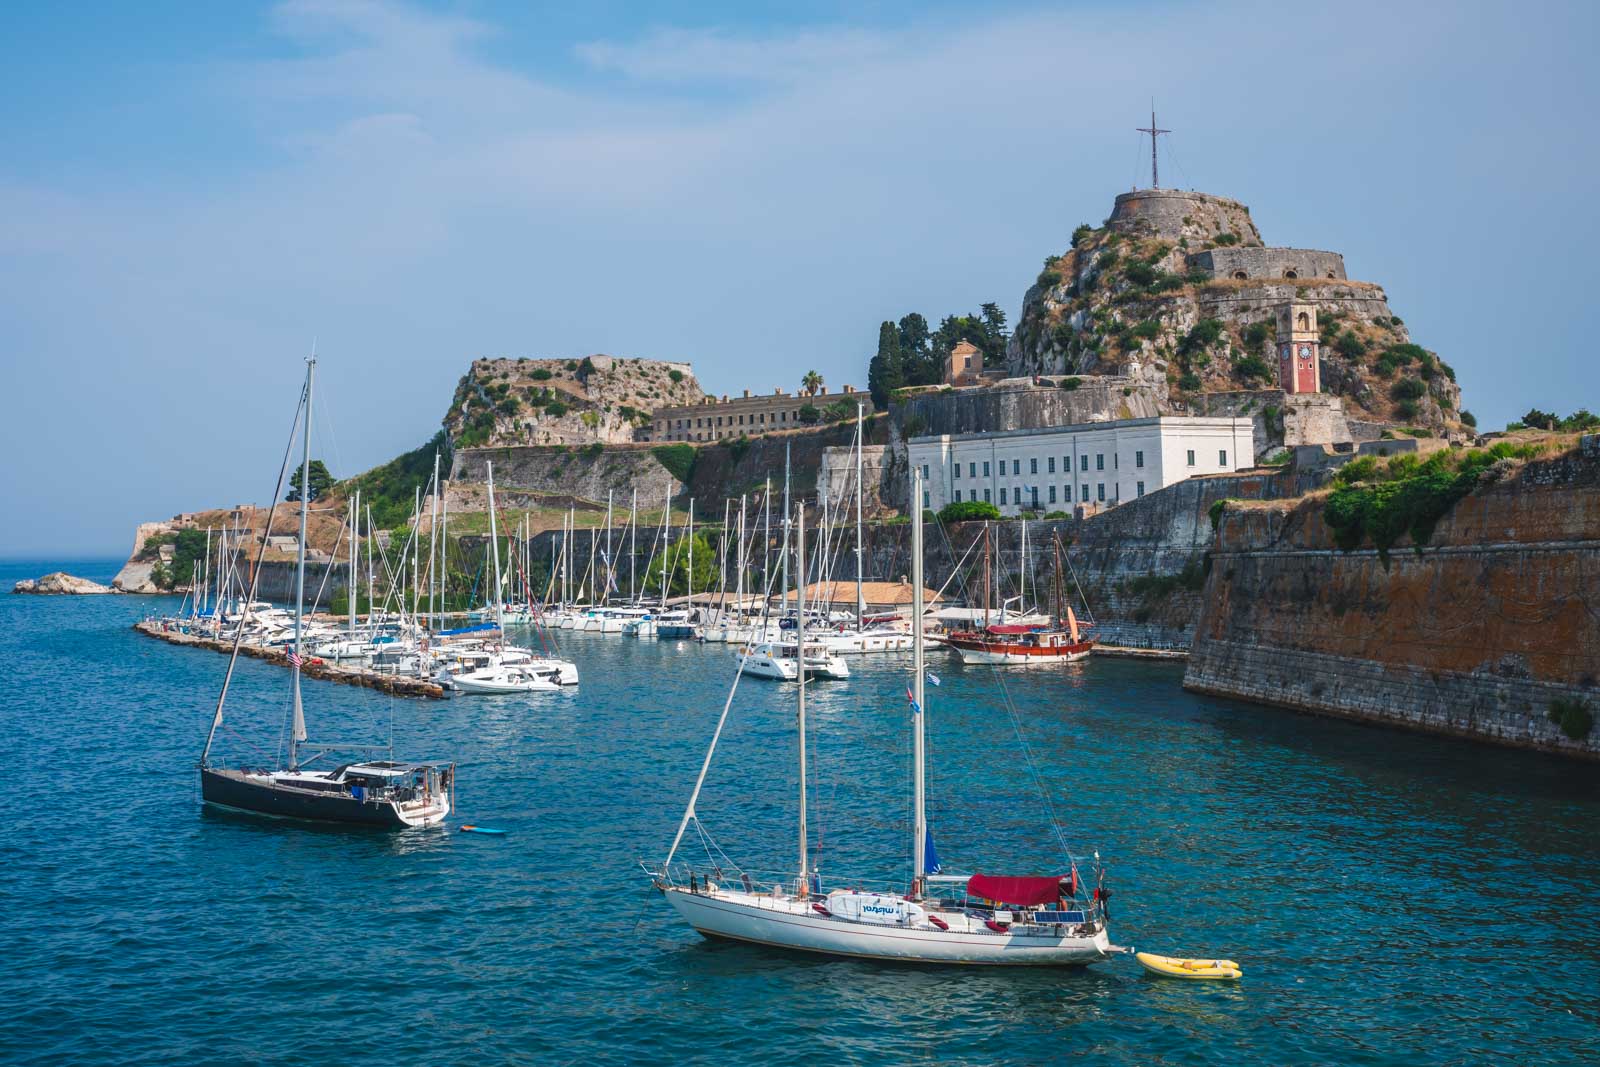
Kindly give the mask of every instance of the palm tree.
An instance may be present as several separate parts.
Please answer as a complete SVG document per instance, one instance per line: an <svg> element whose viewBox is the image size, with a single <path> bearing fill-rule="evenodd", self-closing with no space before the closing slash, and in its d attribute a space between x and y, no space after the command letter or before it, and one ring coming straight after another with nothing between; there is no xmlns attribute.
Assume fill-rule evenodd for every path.
<svg viewBox="0 0 1600 1067"><path fill-rule="evenodd" d="M824 378L814 370L809 370L802 378L802 389L810 396L816 396L824 384Z"/></svg>

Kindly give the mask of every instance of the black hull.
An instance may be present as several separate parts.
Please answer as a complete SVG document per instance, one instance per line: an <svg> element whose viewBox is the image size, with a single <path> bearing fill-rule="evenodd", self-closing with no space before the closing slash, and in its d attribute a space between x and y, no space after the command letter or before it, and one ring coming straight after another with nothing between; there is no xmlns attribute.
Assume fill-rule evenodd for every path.
<svg viewBox="0 0 1600 1067"><path fill-rule="evenodd" d="M375 803L361 801L346 793L324 793L266 784L246 777L239 772L208 768L201 768L202 797L206 802L228 808L272 816L322 822L396 829L407 826L390 802Z"/></svg>

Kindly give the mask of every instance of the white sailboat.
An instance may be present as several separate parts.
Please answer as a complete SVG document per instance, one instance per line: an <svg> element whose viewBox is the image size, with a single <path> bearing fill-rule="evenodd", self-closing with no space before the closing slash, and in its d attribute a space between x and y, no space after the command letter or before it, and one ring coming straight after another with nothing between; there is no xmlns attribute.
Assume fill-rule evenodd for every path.
<svg viewBox="0 0 1600 1067"><path fill-rule="evenodd" d="M914 816L912 829L910 885L871 891L856 883L824 892L808 846L806 687L803 671L796 681L799 773L798 866L792 879L760 885L747 873L673 865L690 823L698 821L696 806L732 703L730 693L668 856L654 876L654 884L684 920L702 935L828 955L921 963L1080 966L1103 961L1119 950L1109 940L1103 883L1099 881L1086 899L1070 858L1053 874L1029 877L941 877L927 821L925 799L926 764L922 595L921 477L912 470L914 630L912 695ZM933 888L965 883L965 892L947 897ZM803 657L806 638L803 629L797 635Z"/></svg>

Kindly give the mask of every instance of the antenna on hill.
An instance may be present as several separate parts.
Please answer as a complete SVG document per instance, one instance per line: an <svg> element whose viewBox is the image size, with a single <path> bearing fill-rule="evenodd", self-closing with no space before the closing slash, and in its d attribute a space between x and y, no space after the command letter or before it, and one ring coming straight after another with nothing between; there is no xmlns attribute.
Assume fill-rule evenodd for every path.
<svg viewBox="0 0 1600 1067"><path fill-rule="evenodd" d="M1148 133L1151 139L1152 188L1159 188L1157 156L1157 135L1172 132L1171 130L1158 128L1156 124L1156 117L1154 107L1152 102L1152 111L1151 126L1147 128L1138 128L1137 132Z"/></svg>

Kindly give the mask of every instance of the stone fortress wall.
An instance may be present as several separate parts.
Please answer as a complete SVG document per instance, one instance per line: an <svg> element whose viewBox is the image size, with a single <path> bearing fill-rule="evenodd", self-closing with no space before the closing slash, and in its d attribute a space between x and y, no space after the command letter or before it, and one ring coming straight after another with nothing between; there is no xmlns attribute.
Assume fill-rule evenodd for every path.
<svg viewBox="0 0 1600 1067"><path fill-rule="evenodd" d="M1115 199L1112 215L1106 222L1113 230L1130 235L1147 234L1173 240L1185 238L1195 241L1211 239L1220 233L1234 233L1243 245L1262 245L1260 235L1249 215L1249 208L1235 200L1210 194L1170 189L1141 189L1118 195Z"/></svg>
<svg viewBox="0 0 1600 1067"><path fill-rule="evenodd" d="M1273 247L1220 247L1191 254L1187 260L1191 267L1209 272L1215 277L1239 280L1256 279L1312 279L1347 280L1342 254L1327 251Z"/></svg>

